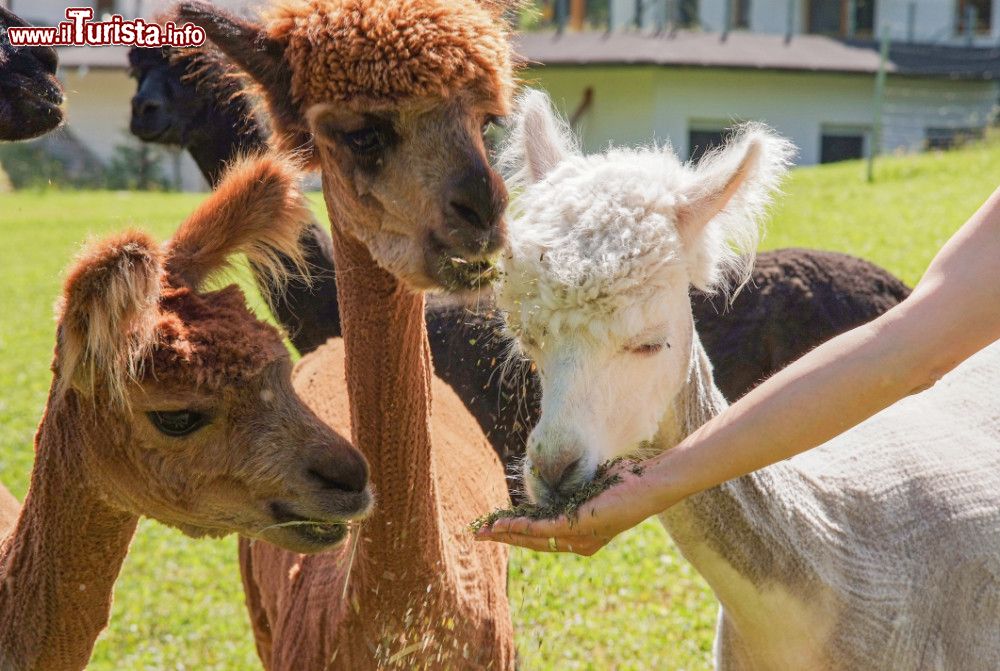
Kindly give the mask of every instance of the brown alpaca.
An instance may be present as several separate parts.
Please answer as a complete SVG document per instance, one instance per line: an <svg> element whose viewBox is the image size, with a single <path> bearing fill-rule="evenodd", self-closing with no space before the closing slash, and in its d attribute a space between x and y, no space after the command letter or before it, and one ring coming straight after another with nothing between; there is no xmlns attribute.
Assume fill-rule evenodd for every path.
<svg viewBox="0 0 1000 671"><path fill-rule="evenodd" d="M152 517L196 537L236 532L304 553L336 547L346 537L346 522L365 515L371 504L364 458L306 408L291 389L289 357L277 330L253 317L235 285L213 292L198 291L207 275L221 268L229 255L239 251L271 268L275 252L295 255L305 205L295 186L293 167L271 157L235 166L222 186L182 226L165 249L141 232L128 232L89 246L70 272L63 291L51 391L35 441L36 457L27 498L12 531L0 543L0 671L84 669L96 638L108 621L114 585L140 515ZM5 490L0 490L0 510L9 515L17 507Z"/></svg>
<svg viewBox="0 0 1000 671"><path fill-rule="evenodd" d="M474 544L465 524L478 514L508 501L502 467L476 423L452 391L433 377L425 326L422 287L457 289L475 284L502 242L506 190L489 166L481 132L494 116L506 114L512 83L508 40L493 8L455 0L310 0L279 3L264 27L235 19L204 3L182 3L180 17L203 25L212 40L261 85L283 146L305 148L322 169L325 195L332 223L343 336L304 358L295 372L295 386L321 416L342 431L350 426L355 444L369 460L378 503L372 517L340 551L306 558L261 544L241 547L241 564L260 656L268 669L514 668L514 646L506 593L507 552Z"/></svg>

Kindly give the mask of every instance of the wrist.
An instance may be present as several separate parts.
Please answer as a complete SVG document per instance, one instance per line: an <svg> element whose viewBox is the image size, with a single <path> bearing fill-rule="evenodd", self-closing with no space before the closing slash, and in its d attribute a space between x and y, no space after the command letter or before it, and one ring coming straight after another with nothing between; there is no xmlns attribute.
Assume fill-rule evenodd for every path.
<svg viewBox="0 0 1000 671"><path fill-rule="evenodd" d="M678 474L678 462L673 450L669 450L661 454L644 461L642 465L643 470L640 478L647 495L642 497L644 517L658 515L679 502L689 494L683 490Z"/></svg>

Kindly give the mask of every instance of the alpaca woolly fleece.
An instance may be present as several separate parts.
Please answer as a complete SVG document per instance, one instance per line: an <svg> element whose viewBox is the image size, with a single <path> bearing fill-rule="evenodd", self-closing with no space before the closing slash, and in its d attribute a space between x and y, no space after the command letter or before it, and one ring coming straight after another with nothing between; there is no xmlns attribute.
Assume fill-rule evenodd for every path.
<svg viewBox="0 0 1000 671"><path fill-rule="evenodd" d="M555 149L555 165L535 182L523 144L540 140L525 133L532 124L515 122L515 134L502 152L501 164L521 168L511 174L510 187L523 190L514 205L499 301L512 330L557 334L564 329L632 329L629 313L653 310L662 288L688 282L704 290L712 291L732 276L747 277L759 234L758 223L791 156L792 146L758 124L741 127L734 143L745 150L710 154L696 166L682 163L670 148L611 149L601 155L581 156L568 140ZM706 174L724 172L722 163L749 152L761 164L724 209L698 231L683 230L683 209L701 195ZM522 116L535 103L530 96L521 102ZM601 319L615 313L619 319Z"/></svg>
<svg viewBox="0 0 1000 671"><path fill-rule="evenodd" d="M496 20L488 7L461 0L284 0L266 12L269 37L287 45L286 56L293 70L292 92L296 102L306 105L335 101L351 105L370 104L375 101L394 102L412 98L445 97L461 88L477 88L503 102L510 98L513 82L509 43L502 22Z"/></svg>

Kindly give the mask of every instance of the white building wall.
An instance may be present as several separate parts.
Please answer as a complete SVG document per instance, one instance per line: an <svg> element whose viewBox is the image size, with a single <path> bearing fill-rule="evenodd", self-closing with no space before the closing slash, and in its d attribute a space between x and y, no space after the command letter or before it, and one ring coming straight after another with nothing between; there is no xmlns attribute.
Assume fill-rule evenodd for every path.
<svg viewBox="0 0 1000 671"><path fill-rule="evenodd" d="M884 127L884 146L887 151L901 150L918 150L923 147L928 128L957 129L980 129L990 124L995 113L998 100L998 84L990 81L957 83L938 79L926 79L897 77L888 79L883 109Z"/></svg>
<svg viewBox="0 0 1000 671"><path fill-rule="evenodd" d="M910 33L910 7L913 6L914 16L912 30L915 41L938 43L955 39L957 4L956 0L881 0L876 7L876 21L877 31L887 27L893 40L907 40Z"/></svg>
<svg viewBox="0 0 1000 671"><path fill-rule="evenodd" d="M793 141L799 149L797 163L805 165L819 163L823 128L853 128L868 134L873 123L873 78L867 76L702 69L631 67L545 68L531 70L527 79L550 91L554 102L567 117L577 108L587 86L594 90L593 105L581 119L578 128L587 151L599 151L610 143L630 145L670 141L682 157L688 153L688 133L691 126L724 127L738 121L763 121ZM997 85L990 82L944 82L937 80L890 78L886 99L884 151L921 149L927 127L968 127L974 119L985 125L997 99Z"/></svg>
<svg viewBox="0 0 1000 671"><path fill-rule="evenodd" d="M910 38L910 6L914 8L912 34L915 41L937 43L966 44L966 38L957 32L958 0L876 0L875 17L876 31L888 26L892 40L904 40ZM789 6L792 10L792 34L800 34L806 30L808 0L750 0L750 31L771 34L783 34L787 32ZM707 30L720 31L724 24L725 6L729 0L701 0L700 8L702 23ZM1000 42L1000 0L993 0L991 33L976 36L973 43L979 46L990 46ZM839 0L822 0L826 2L839 2ZM625 6L630 7L635 3L627 2Z"/></svg>

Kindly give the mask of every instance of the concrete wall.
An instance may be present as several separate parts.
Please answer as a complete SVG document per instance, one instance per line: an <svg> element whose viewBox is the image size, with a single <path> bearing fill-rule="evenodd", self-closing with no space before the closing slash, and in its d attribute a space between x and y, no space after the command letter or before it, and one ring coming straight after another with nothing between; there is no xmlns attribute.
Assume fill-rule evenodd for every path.
<svg viewBox="0 0 1000 671"><path fill-rule="evenodd" d="M549 91L558 107L568 116L576 109L587 87L594 89L593 105L581 119L578 128L587 151L598 151L610 143L631 145L670 141L681 155L687 156L689 128L724 127L739 121L761 120L794 141L799 148L798 164L809 165L820 161L821 136L826 128L870 129L873 122L873 78L848 75L641 67L610 67L568 68L551 67L532 69L527 78ZM989 82L950 82L918 79L890 78L886 98L884 150L919 149L923 144L927 127L968 127L974 119L980 126L988 122L997 98L997 85Z"/></svg>

